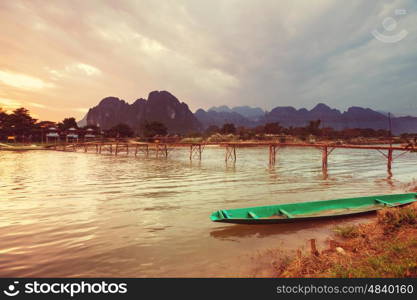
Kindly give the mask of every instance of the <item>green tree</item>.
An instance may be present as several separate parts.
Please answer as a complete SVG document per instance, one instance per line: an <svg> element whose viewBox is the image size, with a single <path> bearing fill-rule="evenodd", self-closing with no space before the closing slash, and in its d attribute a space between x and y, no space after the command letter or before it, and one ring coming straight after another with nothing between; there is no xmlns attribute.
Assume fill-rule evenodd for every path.
<svg viewBox="0 0 417 300"><path fill-rule="evenodd" d="M264 133L269 134L278 134L280 133L282 129L278 122L273 122L275 123L268 123L264 125Z"/></svg>
<svg viewBox="0 0 417 300"><path fill-rule="evenodd" d="M255 137L255 133L254 130L247 128L243 126L241 126L236 129L236 133L239 135L239 139L243 140L247 140L251 139Z"/></svg>
<svg viewBox="0 0 417 300"><path fill-rule="evenodd" d="M236 132L236 128L234 124L232 123L227 123L225 124L224 124L220 131L223 134L235 134Z"/></svg>
<svg viewBox="0 0 417 300"><path fill-rule="evenodd" d="M162 136L167 134L168 133L168 129L167 128L163 123L155 121L151 122L148 122L146 121L143 127L143 135L146 137L152 137L158 135Z"/></svg>
<svg viewBox="0 0 417 300"><path fill-rule="evenodd" d="M8 117L8 114L3 110L4 109L0 107L0 130L2 129Z"/></svg>
<svg viewBox="0 0 417 300"><path fill-rule="evenodd" d="M214 125L211 125L205 130L205 134L209 136L215 133L217 133L221 130L220 129L218 126Z"/></svg>
<svg viewBox="0 0 417 300"><path fill-rule="evenodd" d="M35 124L37 120L31 117L29 111L22 107L14 110L12 114L7 115L4 124L7 130L7 134L20 135L27 135L31 134L31 131L35 128Z"/></svg>
<svg viewBox="0 0 417 300"><path fill-rule="evenodd" d="M307 126L307 130L309 134L316 135L316 136L319 135L320 131L319 126L320 128L321 120L317 120L315 121L309 121L309 125Z"/></svg>
<svg viewBox="0 0 417 300"><path fill-rule="evenodd" d="M49 121L41 121L37 123L36 122L36 126L39 128L48 128L55 127L57 126L55 122Z"/></svg>
<svg viewBox="0 0 417 300"><path fill-rule="evenodd" d="M8 118L8 114L0 107L0 139L2 139L5 134L6 136L6 123Z"/></svg>
<svg viewBox="0 0 417 300"><path fill-rule="evenodd" d="M107 131L106 135L110 137L119 137L121 138L126 137L130 137L134 135L133 131L130 126L126 125L128 124L121 123L113 127Z"/></svg>
<svg viewBox="0 0 417 300"><path fill-rule="evenodd" d="M61 130L67 130L71 128L76 128L77 130L78 126L77 123L74 117L69 117L71 118L65 118L62 122L58 123L58 128Z"/></svg>

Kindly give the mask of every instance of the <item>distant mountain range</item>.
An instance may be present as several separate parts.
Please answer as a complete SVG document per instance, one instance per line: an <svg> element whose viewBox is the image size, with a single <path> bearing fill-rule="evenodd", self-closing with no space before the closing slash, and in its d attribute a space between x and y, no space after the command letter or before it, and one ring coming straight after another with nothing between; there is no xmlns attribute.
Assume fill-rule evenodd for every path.
<svg viewBox="0 0 417 300"><path fill-rule="evenodd" d="M224 104L223 106L213 107L208 110L209 111L213 111L221 113L223 112L230 113L235 113L239 114L244 117L253 120L258 120L265 115L265 111L258 107L241 106L237 106L232 108L230 108Z"/></svg>
<svg viewBox="0 0 417 300"><path fill-rule="evenodd" d="M226 106L213 107L207 110L199 109L193 114L186 103L180 101L167 91L153 91L149 95L147 100L141 98L130 104L116 97L106 97L96 106L90 109L79 125L97 125L104 129L108 129L120 123L125 123L134 129L135 133L140 133L141 125L146 121L158 121L164 123L167 127L169 132L182 134L204 130L212 125L221 126L226 123L233 123L237 126L253 127L270 122L278 122L285 127L294 127L305 126L312 120L321 120L321 127L331 127L338 130L349 128L356 128L389 129L388 113L375 111L371 109L354 106L343 112L331 108L325 104L320 103L310 110L303 108L299 109L289 106L279 106L267 112L258 107L240 106L230 108ZM417 117L395 117L391 115L392 130L394 134L413 133L417 133Z"/></svg>

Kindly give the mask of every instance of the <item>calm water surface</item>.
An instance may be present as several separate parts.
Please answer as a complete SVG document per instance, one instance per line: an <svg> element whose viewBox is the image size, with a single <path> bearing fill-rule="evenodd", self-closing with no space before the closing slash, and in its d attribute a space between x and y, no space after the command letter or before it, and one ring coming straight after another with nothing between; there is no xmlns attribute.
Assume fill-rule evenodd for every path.
<svg viewBox="0 0 417 300"><path fill-rule="evenodd" d="M210 213L221 208L233 208L289 202L311 201L363 195L404 192L409 182L413 180L417 168L415 154L407 154L394 162L393 177L387 177L385 159L375 151L338 149L330 156L328 177L321 172L321 154L317 149L290 148L280 150L277 165L273 168L268 167L268 149L238 149L237 163L225 165L223 148L205 148L202 162L189 162L187 150L175 150L167 160L146 158L46 151L0 152L0 276L31 276L35 277L74 276L178 277L247 276L256 265L251 258L252 254L272 248L288 250L305 245L311 236L323 241L336 224L365 221L370 217L269 226L226 225L209 221Z"/></svg>

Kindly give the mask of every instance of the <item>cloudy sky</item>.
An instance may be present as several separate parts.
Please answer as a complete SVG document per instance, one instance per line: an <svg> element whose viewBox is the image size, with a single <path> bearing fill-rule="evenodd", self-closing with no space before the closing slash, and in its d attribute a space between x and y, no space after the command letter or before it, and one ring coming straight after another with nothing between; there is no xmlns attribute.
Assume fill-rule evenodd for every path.
<svg viewBox="0 0 417 300"><path fill-rule="evenodd" d="M398 114L417 115L417 2L413 0L384 1L280 0L146 0L106 1L102 0L38 1L0 0L0 107L11 109L21 106L27 107L37 118L57 121L69 116L79 119L105 96L115 96L130 102L147 95L151 90L167 90L189 105L192 110L225 104L230 106L243 105L257 106L268 110L276 106L312 107L320 101L343 111L353 104Z"/></svg>

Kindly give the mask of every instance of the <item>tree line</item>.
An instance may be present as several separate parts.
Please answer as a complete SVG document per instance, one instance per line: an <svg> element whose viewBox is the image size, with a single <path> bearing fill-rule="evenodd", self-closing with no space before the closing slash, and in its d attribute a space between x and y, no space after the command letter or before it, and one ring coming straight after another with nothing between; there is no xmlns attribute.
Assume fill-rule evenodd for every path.
<svg viewBox="0 0 417 300"><path fill-rule="evenodd" d="M392 134L387 130L376 130L368 128L351 128L340 130L336 130L329 127L321 127L321 120L314 120L302 127L282 127L279 122L266 123L253 128L249 128L241 126L236 126L232 123L227 123L220 127L215 125L209 126L205 131L191 133L186 136L191 137L208 137L214 134L235 135L243 140L256 139L264 139L271 135L285 135L297 137L304 140L311 136L329 139L347 139L357 137L369 137L388 138ZM17 140L26 141L42 141L42 136L50 127L56 127L59 131L64 132L71 128L82 130L89 128L93 129L95 133L105 137L118 137L122 138L135 136L135 130L125 123L118 124L107 130L101 130L98 126L90 125L79 128L75 118L71 117L63 119L61 122L39 121L31 116L28 110L24 107L16 109L10 113L0 108L0 140L5 140L9 136L15 136ZM137 130L142 137L164 136L168 134L168 129L163 123L154 121L145 121Z"/></svg>
<svg viewBox="0 0 417 300"><path fill-rule="evenodd" d="M90 125L79 127L74 117L64 118L61 122L43 121L39 121L31 116L29 110L23 107L15 109L10 114L0 107L0 140L7 140L8 137L13 136L17 141L26 142L38 142L43 140L43 136L47 133L50 128L55 128L60 132L65 132L71 128L74 128L81 131L91 128L95 134L107 137L119 137L121 138L134 136L134 130L126 124L118 124L107 130L101 130L98 126ZM143 136L149 137L157 135L166 135L168 131L167 127L163 124L159 122L149 122L145 121L142 125L141 130Z"/></svg>
<svg viewBox="0 0 417 300"><path fill-rule="evenodd" d="M336 130L330 127L325 127L321 128L321 120L314 120L309 122L306 126L294 127L282 127L279 122L272 122L252 128L242 127L244 126L237 127L232 123L226 123L221 127L214 125L208 127L202 135L206 137L217 133L220 134L231 134L239 136L239 138L243 140L256 139L264 139L271 135L292 136L300 138L301 140L305 140L312 136L325 139L348 139L357 137L374 138L387 138L391 137L391 133L387 130L381 129L377 130L369 128L348 128L341 130ZM195 133L194 136L201 136L201 133Z"/></svg>

